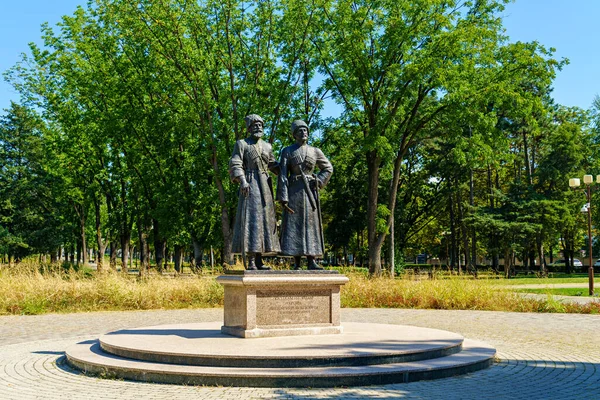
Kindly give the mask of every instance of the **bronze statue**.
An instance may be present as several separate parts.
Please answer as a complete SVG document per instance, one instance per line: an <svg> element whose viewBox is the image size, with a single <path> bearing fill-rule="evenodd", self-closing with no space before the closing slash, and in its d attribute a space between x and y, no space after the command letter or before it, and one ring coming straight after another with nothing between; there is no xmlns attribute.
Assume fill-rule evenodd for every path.
<svg viewBox="0 0 600 400"><path fill-rule="evenodd" d="M306 255L308 263L308 269L322 269L315 261L315 257L321 257L324 253L324 245L319 190L327 184L333 172L333 167L320 149L308 145L309 129L307 124L301 120L297 120L292 123L292 131L296 143L283 149L280 158L280 171L277 190L277 199L283 206L284 210L281 237L281 254L294 257L295 265L294 269L301 269L301 257ZM318 174L313 173L315 166L320 170Z"/></svg>
<svg viewBox="0 0 600 400"><path fill-rule="evenodd" d="M280 250L280 244L277 234L277 230L272 183L269 171L278 174L279 168L273 154L271 145L262 139L264 122L261 117L252 113L245 118L246 127L251 136L247 138L236 142L233 153L229 163L229 172L232 181L240 184L238 203L233 235L232 252L236 254L241 254L244 262L244 267L249 270L266 270L271 269L263 264L262 255L276 255Z"/></svg>

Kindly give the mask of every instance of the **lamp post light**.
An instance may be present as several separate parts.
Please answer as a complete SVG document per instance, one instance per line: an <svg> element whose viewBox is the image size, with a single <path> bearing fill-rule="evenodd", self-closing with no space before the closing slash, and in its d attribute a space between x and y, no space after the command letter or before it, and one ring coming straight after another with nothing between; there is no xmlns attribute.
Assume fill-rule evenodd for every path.
<svg viewBox="0 0 600 400"><path fill-rule="evenodd" d="M591 185L593 182L593 175L584 175L583 180L586 187L585 194L586 192L587 203L585 207L587 210L588 235L589 247L589 267L588 271L589 281L589 294L591 297L594 293L594 273L593 266L592 247L593 239L592 241L591 226L592 225L591 218ZM576 188L580 186L580 178L570 178L569 181L569 186L572 188ZM596 175L596 183L600 183L600 175Z"/></svg>

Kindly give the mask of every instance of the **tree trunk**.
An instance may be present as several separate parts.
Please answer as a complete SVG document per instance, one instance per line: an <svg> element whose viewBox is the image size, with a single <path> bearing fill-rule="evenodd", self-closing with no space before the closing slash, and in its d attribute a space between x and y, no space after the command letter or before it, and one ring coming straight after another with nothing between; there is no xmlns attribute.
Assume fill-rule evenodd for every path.
<svg viewBox="0 0 600 400"><path fill-rule="evenodd" d="M85 234L85 216L82 221L80 226L81 230L80 232L81 238L81 243L82 263L84 265L86 265L88 260L87 255L86 235Z"/></svg>
<svg viewBox="0 0 600 400"><path fill-rule="evenodd" d="M356 267L357 263L358 256L360 253L360 234L358 230L356 233L356 250L353 254L353 266Z"/></svg>
<svg viewBox="0 0 600 400"><path fill-rule="evenodd" d="M122 251L121 258L121 268L123 273L128 273L128 267L130 246L131 234L131 229L126 229L121 236L121 247Z"/></svg>
<svg viewBox="0 0 600 400"><path fill-rule="evenodd" d="M82 250L81 239L78 239L77 242L77 250L76 265L79 265L81 262Z"/></svg>
<svg viewBox="0 0 600 400"><path fill-rule="evenodd" d="M360 234L360 245L359 249L360 253L360 266L361 268L364 267L364 253L362 250L364 246L364 229L361 229Z"/></svg>
<svg viewBox="0 0 600 400"><path fill-rule="evenodd" d="M194 252L195 268L198 272L202 269L203 265L203 249L201 244L199 240L196 237L192 238Z"/></svg>
<svg viewBox="0 0 600 400"><path fill-rule="evenodd" d="M546 276L546 271L545 260L543 244L543 236L540 232L537 236L537 249L539 260L539 269L540 275L545 276Z"/></svg>
<svg viewBox="0 0 600 400"><path fill-rule="evenodd" d="M137 221L137 225L139 246L140 261L139 270L139 276L143 277L146 275L149 267L149 252L147 238L147 232L146 228L142 222L142 218L138 215Z"/></svg>
<svg viewBox="0 0 600 400"><path fill-rule="evenodd" d="M97 244L98 250L97 248L96 262L97 272L102 274L103 270L103 260L105 248L106 246L102 239L101 226L101 203L99 198L94 198L95 208L95 213L96 235Z"/></svg>
<svg viewBox="0 0 600 400"><path fill-rule="evenodd" d="M464 223L464 212L460 195L457 194L457 200L458 216L460 223L460 234L462 241L462 247L465 263L466 268L467 266L467 272L470 268L470 264L471 264L469 252L469 239L467 229Z"/></svg>
<svg viewBox="0 0 600 400"><path fill-rule="evenodd" d="M76 251L75 244L72 243L70 247L70 263L73 264L75 263L75 253ZM56 258L55 254L54 257L55 258Z"/></svg>
<svg viewBox="0 0 600 400"><path fill-rule="evenodd" d="M491 250L492 256L492 269L497 273L499 273L499 256L498 235L493 228L490 237ZM492 211L495 210L494 184L492 180L492 170L490 165L488 163L487 174L488 181L489 199L489 206ZM496 182L499 183L497 171L496 172Z"/></svg>
<svg viewBox="0 0 600 400"><path fill-rule="evenodd" d="M472 227L471 232L471 262L473 274L476 278L477 274L477 260L476 237L476 231L475 227ZM474 180L473 169L470 169L470 180L469 187L470 199L469 203L471 207L474 207Z"/></svg>
<svg viewBox="0 0 600 400"><path fill-rule="evenodd" d="M111 270L116 271L117 269L117 265L116 261L117 255L117 251L118 247L116 241L111 241L110 244L110 260L109 262Z"/></svg>
<svg viewBox="0 0 600 400"><path fill-rule="evenodd" d="M165 253L166 242L161 236L160 230L159 223L156 219L153 219L153 231L154 237L155 257L156 267L158 272L162 273L164 269L164 265L163 265Z"/></svg>
<svg viewBox="0 0 600 400"><path fill-rule="evenodd" d="M368 252L369 274L375 276L381 276L381 252L382 242L378 240L377 223L378 190L379 180L379 167L381 160L376 151L372 151L367 154L368 180L368 193L367 216L367 231Z"/></svg>
<svg viewBox="0 0 600 400"><path fill-rule="evenodd" d="M536 252L536 248L531 248L531 250L528 255L529 257L529 262L530 268L535 269Z"/></svg>
<svg viewBox="0 0 600 400"><path fill-rule="evenodd" d="M183 254L181 245L175 245L174 248L174 267L176 272L178 273L182 273L182 260Z"/></svg>
<svg viewBox="0 0 600 400"><path fill-rule="evenodd" d="M87 250L86 243L85 226L86 220L85 207L84 205L74 204L74 208L79 218L79 231L81 250L78 254L78 265L80 260L80 255L83 265L87 264Z"/></svg>
<svg viewBox="0 0 600 400"><path fill-rule="evenodd" d="M465 265L468 272L473 272L473 267L469 253L469 238L468 231L466 225L464 221L465 219L464 208L462 203L462 199L460 193L460 188L458 187L458 183L456 183L457 189L457 206L459 215L458 216L460 223L460 228L463 245L463 252L465 259Z"/></svg>
<svg viewBox="0 0 600 400"><path fill-rule="evenodd" d="M395 242L394 244L395 238L395 228L394 230L395 224L394 217L392 214L392 222L390 230L389 245L389 249L390 271L390 277L393 279L395 275Z"/></svg>
<svg viewBox="0 0 600 400"><path fill-rule="evenodd" d="M211 162L213 167L214 177L214 181L217 187L219 197L219 201L221 209L221 224L223 239L223 251L222 255L223 259L222 262L230 265L234 263L232 249L233 231L231 227L233 221L230 217L229 206L220 173L220 169L218 161L216 145L213 142L212 149L212 157ZM212 118L208 121L213 131L214 131L214 127L212 123ZM235 121L236 127L237 125L237 121Z"/></svg>
<svg viewBox="0 0 600 400"><path fill-rule="evenodd" d="M449 197L450 221L451 247L450 268L453 271L457 266L457 260L458 256L457 245L457 239L455 219L454 206L454 196L451 190ZM460 268L458 272L460 275Z"/></svg>
<svg viewBox="0 0 600 400"><path fill-rule="evenodd" d="M160 273L164 272L166 269L165 255L166 245L166 241L163 239L154 242L155 248L155 257L157 269Z"/></svg>
<svg viewBox="0 0 600 400"><path fill-rule="evenodd" d="M510 278L511 257L509 247L505 249L504 260L504 275L506 279Z"/></svg>
<svg viewBox="0 0 600 400"><path fill-rule="evenodd" d="M571 233L567 232L563 234L564 241L563 244L564 254L566 273L569 274L572 272L571 267L572 256L571 255L571 241L570 234Z"/></svg>

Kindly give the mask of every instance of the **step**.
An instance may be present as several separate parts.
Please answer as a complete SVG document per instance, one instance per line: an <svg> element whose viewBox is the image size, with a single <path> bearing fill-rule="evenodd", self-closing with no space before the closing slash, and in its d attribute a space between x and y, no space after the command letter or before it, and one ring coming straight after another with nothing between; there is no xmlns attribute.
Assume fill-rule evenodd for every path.
<svg viewBox="0 0 600 400"><path fill-rule="evenodd" d="M179 357L191 350L190 360L214 360L220 354L238 367L175 364L127 358L106 352L101 348L99 340L81 342L67 349L66 356L70 365L92 375L149 382L194 385L270 387L330 387L389 384L441 378L473 372L490 366L494 362L495 349L482 342L466 339L452 333L438 330L405 326L376 324L358 324L344 323L347 332L340 335L301 336L297 337L248 339L234 338L236 345L227 344L229 337L218 337L212 330L181 329L181 325L144 328L115 332L113 337L126 337L137 346L131 346L139 357L149 345L140 340L138 335L164 338L165 343L175 341L165 350L156 352L163 358L172 353ZM386 329L392 332L399 328L417 335L410 340L402 337L373 340L372 336L358 341L360 329L367 329L374 335ZM461 350L450 355L427 359L409 360L409 354L431 353L445 347ZM205 339L221 345L205 344L213 350L187 348L170 352L185 339L198 343ZM339 364L335 366L322 366L296 367L297 360L310 364L311 356L321 361L331 359ZM270 367L248 366L258 360L272 360L264 363ZM388 362L395 357L402 357L403 351L405 356L405 362ZM106 342L111 342L113 334L101 337ZM386 363L370 364L377 357ZM287 339L283 342L266 343L273 339ZM462 344L449 346L448 337L453 344L458 340ZM189 328L203 324L185 324ZM312 343L299 340L313 338ZM279 359L284 366L276 368ZM418 340L419 330L422 335ZM431 338L436 333L438 338Z"/></svg>
<svg viewBox="0 0 600 400"><path fill-rule="evenodd" d="M290 368L329 366L356 366L425 360L449 355L460 352L463 340L462 335L440 330L398 325L354 323L344 323L342 334L287 337L274 337L247 339L227 335L220 332L220 322L207 323L166 325L138 328L112 332L99 338L101 349L114 355L140 360L173 364L226 367Z"/></svg>

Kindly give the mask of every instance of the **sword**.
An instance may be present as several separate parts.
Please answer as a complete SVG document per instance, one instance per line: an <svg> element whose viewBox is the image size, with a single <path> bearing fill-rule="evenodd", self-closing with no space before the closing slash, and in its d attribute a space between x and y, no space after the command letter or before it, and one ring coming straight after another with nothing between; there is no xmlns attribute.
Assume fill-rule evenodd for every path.
<svg viewBox="0 0 600 400"><path fill-rule="evenodd" d="M314 197L313 199L313 194L310 188L310 186L307 177L302 168L301 164L299 169L300 169L302 180L304 184L305 190L307 194L307 196L313 210L313 211L317 209L317 207Z"/></svg>

